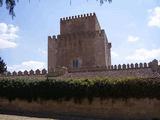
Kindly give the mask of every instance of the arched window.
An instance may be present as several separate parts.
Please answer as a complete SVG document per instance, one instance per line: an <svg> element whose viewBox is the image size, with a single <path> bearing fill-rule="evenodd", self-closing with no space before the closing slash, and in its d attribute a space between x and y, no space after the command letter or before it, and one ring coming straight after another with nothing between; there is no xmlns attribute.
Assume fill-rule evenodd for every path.
<svg viewBox="0 0 160 120"><path fill-rule="evenodd" d="M78 59L74 59L76 60L73 60L73 68L79 68L80 64Z"/></svg>

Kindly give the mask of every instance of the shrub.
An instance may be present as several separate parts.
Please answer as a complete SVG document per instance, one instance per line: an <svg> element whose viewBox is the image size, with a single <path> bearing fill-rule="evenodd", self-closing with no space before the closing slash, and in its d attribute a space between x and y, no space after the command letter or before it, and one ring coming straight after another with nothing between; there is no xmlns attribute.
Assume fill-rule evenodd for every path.
<svg viewBox="0 0 160 120"><path fill-rule="evenodd" d="M160 97L160 78L118 78L120 79L114 78L116 79L110 78L99 78L81 79L57 80L53 79L47 80L39 80L33 79L30 80L22 78L20 79L14 79L10 80L9 78L3 78L0 82L0 97L10 99L8 100L13 100L17 98L26 100L30 101L41 100L67 100L74 99L75 101L79 101L87 97L90 101L96 97L98 97L102 99L115 98L121 98L125 99L130 98L155 98L159 99Z"/></svg>

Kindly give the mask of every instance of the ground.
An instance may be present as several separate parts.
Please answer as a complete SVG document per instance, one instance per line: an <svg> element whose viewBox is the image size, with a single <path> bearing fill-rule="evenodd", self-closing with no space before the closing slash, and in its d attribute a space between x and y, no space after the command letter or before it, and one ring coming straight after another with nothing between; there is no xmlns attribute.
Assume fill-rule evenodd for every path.
<svg viewBox="0 0 160 120"><path fill-rule="evenodd" d="M40 118L30 117L26 117L13 115L6 115L0 114L0 120L57 120L55 119L50 119L48 118L49 119L45 118Z"/></svg>
<svg viewBox="0 0 160 120"><path fill-rule="evenodd" d="M10 115L0 114L0 120L99 120L101 119L91 118L77 117L73 116L75 117L71 116L60 116L56 119L54 118L50 119L52 118L42 118L30 117L20 116L14 115Z"/></svg>

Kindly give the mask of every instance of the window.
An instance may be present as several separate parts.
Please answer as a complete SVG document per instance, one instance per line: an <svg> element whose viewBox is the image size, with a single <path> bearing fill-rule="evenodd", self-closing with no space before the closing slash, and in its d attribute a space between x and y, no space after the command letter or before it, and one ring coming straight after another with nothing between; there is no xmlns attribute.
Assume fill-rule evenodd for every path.
<svg viewBox="0 0 160 120"><path fill-rule="evenodd" d="M73 60L73 68L79 68L79 60L75 59L77 60Z"/></svg>
<svg viewBox="0 0 160 120"><path fill-rule="evenodd" d="M73 60L73 68L75 68L75 60Z"/></svg>

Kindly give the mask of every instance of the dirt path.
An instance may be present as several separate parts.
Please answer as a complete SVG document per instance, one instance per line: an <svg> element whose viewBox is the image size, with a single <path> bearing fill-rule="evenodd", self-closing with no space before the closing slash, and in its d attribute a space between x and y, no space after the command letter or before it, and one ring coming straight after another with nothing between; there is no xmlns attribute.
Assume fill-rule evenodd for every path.
<svg viewBox="0 0 160 120"><path fill-rule="evenodd" d="M42 118L28 117L19 116L13 115L6 115L0 114L0 120L55 120L57 119L52 119Z"/></svg>

